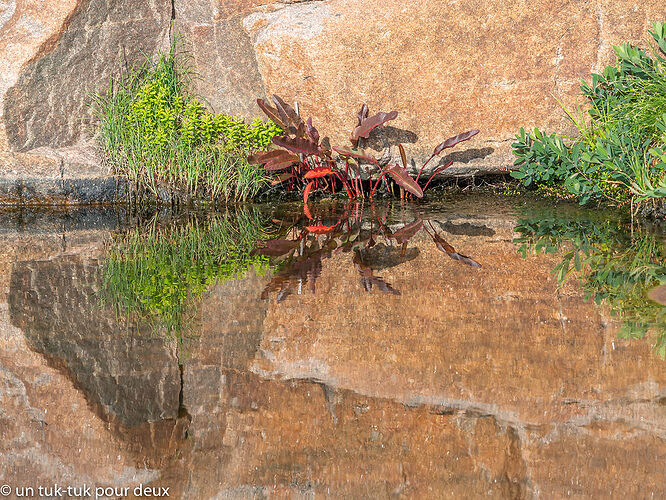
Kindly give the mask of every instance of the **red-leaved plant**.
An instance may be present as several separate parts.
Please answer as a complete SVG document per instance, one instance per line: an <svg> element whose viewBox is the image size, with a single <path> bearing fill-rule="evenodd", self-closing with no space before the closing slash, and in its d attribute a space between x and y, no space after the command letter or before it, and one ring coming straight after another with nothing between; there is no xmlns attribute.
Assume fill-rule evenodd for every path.
<svg viewBox="0 0 666 500"><path fill-rule="evenodd" d="M247 158L251 164L262 164L267 172L280 172L272 184L284 183L289 189L303 189L303 196L305 205L312 189L323 189L335 192L338 185L345 190L350 199L366 196L361 177L361 162L372 165L376 177L372 179L373 172L366 170L371 179L369 194L371 202L381 181L388 187L388 177L400 187L401 196L410 193L419 198L435 176L451 166L452 160L436 168L422 187L419 183L422 171L428 163L445 150L471 138L480 131L472 130L447 139L436 147L415 178L408 173L406 154L402 144L398 144L403 165L395 163L382 167L371 153L366 152L361 146L372 130L397 117L398 111L380 112L370 116L368 106L363 104L357 116L357 124L350 134L351 147L329 146L326 140L322 141L310 118L304 121L296 110L277 95L272 95L273 106L263 99L257 99L257 103L263 112L284 131L284 135L273 137L272 141L277 149L255 153ZM333 152L337 153L340 162L333 156Z"/></svg>

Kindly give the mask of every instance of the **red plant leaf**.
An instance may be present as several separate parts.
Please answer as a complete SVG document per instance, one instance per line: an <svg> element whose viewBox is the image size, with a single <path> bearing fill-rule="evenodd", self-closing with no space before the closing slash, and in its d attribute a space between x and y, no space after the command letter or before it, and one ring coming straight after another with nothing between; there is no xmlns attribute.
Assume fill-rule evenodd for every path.
<svg viewBox="0 0 666 500"><path fill-rule="evenodd" d="M400 153L402 161L402 165L406 170L407 166L407 162L406 155L404 148L402 144L398 144L398 146Z"/></svg>
<svg viewBox="0 0 666 500"><path fill-rule="evenodd" d="M307 207L307 200L311 189L312 189L314 182L315 181L310 181L307 185L304 191L303 196L305 206Z"/></svg>
<svg viewBox="0 0 666 500"><path fill-rule="evenodd" d="M271 185L276 185L294 177L294 174L290 173L284 173L282 174L281 174L275 179L271 181Z"/></svg>
<svg viewBox="0 0 666 500"><path fill-rule="evenodd" d="M257 103L260 108L268 117L270 119L276 124L285 130L287 128L287 124L283 121L280 115L277 110L271 106L264 100L259 98L257 99Z"/></svg>
<svg viewBox="0 0 666 500"><path fill-rule="evenodd" d="M431 176L431 178L450 167L453 163L453 160L451 160L445 164L438 167L434 170Z"/></svg>
<svg viewBox="0 0 666 500"><path fill-rule="evenodd" d="M313 126L312 122L312 118L308 118L306 124L305 132L311 139L316 145L319 141L320 136L317 129Z"/></svg>
<svg viewBox="0 0 666 500"><path fill-rule="evenodd" d="M326 166L321 166L308 171L304 176L304 178L309 179L319 178L324 176L333 174L334 172L330 167Z"/></svg>
<svg viewBox="0 0 666 500"><path fill-rule="evenodd" d="M302 137L307 139L306 134L306 126L304 122L301 122L298 127L298 128L295 127L290 125L287 130L289 134L291 134L297 137Z"/></svg>
<svg viewBox="0 0 666 500"><path fill-rule="evenodd" d="M273 101L276 106L276 109L282 118L283 116L286 124L293 126L295 129L299 129L303 121L300 116L296 113L295 109L278 96L274 94L273 97Z"/></svg>
<svg viewBox="0 0 666 500"><path fill-rule="evenodd" d="M385 172L389 174L397 184L407 191L419 198L423 198L423 192L421 188L409 174L406 169L397 165L393 165L386 168Z"/></svg>
<svg viewBox="0 0 666 500"><path fill-rule="evenodd" d="M434 149L433 156L440 154L444 149L450 148L461 142L466 141L480 132L475 129L455 136L447 139L441 143Z"/></svg>
<svg viewBox="0 0 666 500"><path fill-rule="evenodd" d="M382 125L388 121L395 119L398 115L397 111L392 111L388 113L380 112L370 117L365 118L353 131L350 138L351 142L356 141L360 138L369 138L369 132L378 126Z"/></svg>
<svg viewBox="0 0 666 500"><path fill-rule="evenodd" d="M314 220L312 213L310 211L309 207L306 202L304 206L304 213L308 219L313 220ZM310 184L312 184L311 182Z"/></svg>
<svg viewBox="0 0 666 500"><path fill-rule="evenodd" d="M284 136L276 136L272 138L272 142L276 145L296 153L310 155L321 156L322 152L321 148L316 144L307 139L301 138L300 137L292 138Z"/></svg>
<svg viewBox="0 0 666 500"><path fill-rule="evenodd" d="M258 152L251 155L247 158L248 163L253 164L262 164L284 155L289 153L286 151L277 149L275 150Z"/></svg>
<svg viewBox="0 0 666 500"><path fill-rule="evenodd" d="M335 224L334 226L306 226L305 229L309 232L315 234L326 234L330 232L336 228Z"/></svg>
<svg viewBox="0 0 666 500"><path fill-rule="evenodd" d="M375 163L376 159L364 151L359 149L353 148L349 148L334 146L333 149L335 151L339 154L343 156L349 156L364 160Z"/></svg>
<svg viewBox="0 0 666 500"><path fill-rule="evenodd" d="M277 171L282 170L288 168L296 163L300 161L298 155L291 155L285 158L281 157L271 161L265 164L264 167L266 171Z"/></svg>
<svg viewBox="0 0 666 500"><path fill-rule="evenodd" d="M423 222L421 219L417 219L394 233L391 237L396 240L397 244L402 244L408 241L420 231L423 226Z"/></svg>
<svg viewBox="0 0 666 500"><path fill-rule="evenodd" d="M363 103L357 115L358 120L358 124L356 125L361 125L362 121L368 117L369 111L367 104Z"/></svg>

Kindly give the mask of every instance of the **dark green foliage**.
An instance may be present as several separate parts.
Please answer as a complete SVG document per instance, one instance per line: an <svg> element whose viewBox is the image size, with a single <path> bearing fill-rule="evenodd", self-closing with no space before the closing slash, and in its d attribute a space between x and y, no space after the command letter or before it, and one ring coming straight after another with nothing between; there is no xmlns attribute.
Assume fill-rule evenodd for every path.
<svg viewBox="0 0 666 500"><path fill-rule="evenodd" d="M562 187L562 191L577 197L581 203L605 199L620 205L630 201L663 203L666 191L666 65L663 50L666 45L664 23L655 23L650 33L658 45L652 53L626 44L614 47L617 58L616 66L607 66L602 75L593 74L590 83L583 82L581 90L589 105L587 116L578 109L577 116L567 113L580 132L576 138L564 137L553 133L549 135L537 129L528 133L522 128L512 145L518 170L510 174L528 186Z"/></svg>

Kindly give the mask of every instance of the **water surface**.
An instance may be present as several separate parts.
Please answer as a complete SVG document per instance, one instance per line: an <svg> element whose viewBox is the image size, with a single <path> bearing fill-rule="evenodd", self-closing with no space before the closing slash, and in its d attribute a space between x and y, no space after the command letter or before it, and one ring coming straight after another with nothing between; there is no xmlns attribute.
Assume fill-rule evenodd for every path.
<svg viewBox="0 0 666 500"><path fill-rule="evenodd" d="M647 298L648 290L666 281L663 227L633 224L616 213L480 196L447 198L433 204L311 204L308 219L299 205L246 207L232 213L130 214L115 211L83 210L57 213L2 212L0 224L0 478L13 485L83 484L122 487L144 485L168 487L171 498L339 497L344 498L460 498L659 497L666 494L663 467L666 432L665 308Z"/></svg>

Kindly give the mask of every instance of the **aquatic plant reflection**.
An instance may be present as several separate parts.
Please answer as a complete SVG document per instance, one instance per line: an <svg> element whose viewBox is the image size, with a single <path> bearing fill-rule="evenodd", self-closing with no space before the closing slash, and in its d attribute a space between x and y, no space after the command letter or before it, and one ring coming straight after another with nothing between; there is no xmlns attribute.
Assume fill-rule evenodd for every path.
<svg viewBox="0 0 666 500"><path fill-rule="evenodd" d="M409 241L422 231L427 233L437 248L451 258L478 269L482 265L468 256L458 253L437 231L430 220L416 219L410 223L392 229L386 222L386 211L382 217L372 205L366 218L361 205L349 206L336 218L330 214L313 215L306 204L304 216L291 221L277 221L285 228L281 237L257 242L253 254L269 257L279 271L264 289L260 298L266 299L275 291L278 304L295 291L300 294L304 287L316 293L316 282L321 274L324 260L340 253L352 253L351 262L359 273L361 286L367 292L374 290L387 294L400 295L400 291L376 273L414 259L420 254L417 246L409 247Z"/></svg>
<svg viewBox="0 0 666 500"><path fill-rule="evenodd" d="M115 236L108 249L103 271L102 302L115 309L118 314L137 318L148 323L156 330L179 334L195 315L194 301L214 282L235 277L253 266L262 272L267 269L268 259L261 255L251 254L257 240L269 237L270 220L257 209L240 209L235 211L205 215L192 213L182 218L160 220L157 215L135 229Z"/></svg>
<svg viewBox="0 0 666 500"><path fill-rule="evenodd" d="M661 358L666 357L666 307L648 298L648 292L658 286L666 284L666 252L663 233L649 231L643 228L632 228L620 221L606 220L592 221L564 216L541 214L518 221L515 231L521 235L514 240L524 258L528 253L561 253L561 260L552 271L560 284L574 276L578 278L587 300L591 298L598 304L607 304L612 315L618 318L622 323L619 333L620 338L654 338L654 349Z"/></svg>

